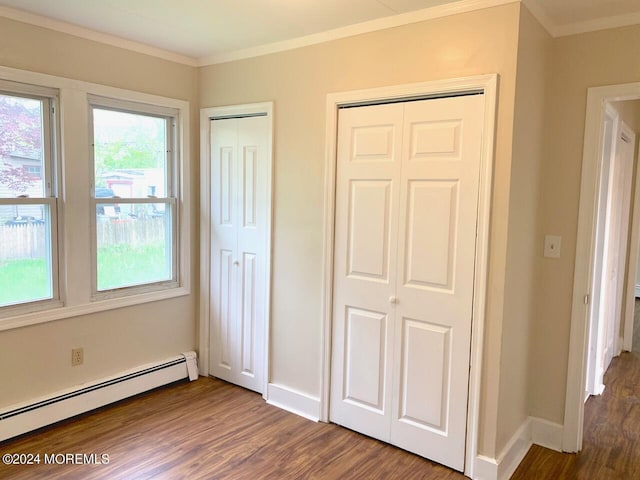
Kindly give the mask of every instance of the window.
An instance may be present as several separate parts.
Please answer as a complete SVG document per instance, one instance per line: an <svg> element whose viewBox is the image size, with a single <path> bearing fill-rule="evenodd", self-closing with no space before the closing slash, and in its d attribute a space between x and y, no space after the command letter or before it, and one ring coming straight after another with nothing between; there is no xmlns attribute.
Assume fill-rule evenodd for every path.
<svg viewBox="0 0 640 480"><path fill-rule="evenodd" d="M57 211L55 145L55 115L56 91L47 89L0 81L0 310L21 305L58 299Z"/></svg>
<svg viewBox="0 0 640 480"><path fill-rule="evenodd" d="M190 233L190 104L186 101L42 74L0 67L0 243L0 331L108 310L190 295Z"/></svg>
<svg viewBox="0 0 640 480"><path fill-rule="evenodd" d="M90 101L91 109L92 170L93 174L92 217L93 253L93 295L130 293L131 288L152 289L175 285L177 281L177 265L176 244L177 240L176 125L177 110L93 97Z"/></svg>

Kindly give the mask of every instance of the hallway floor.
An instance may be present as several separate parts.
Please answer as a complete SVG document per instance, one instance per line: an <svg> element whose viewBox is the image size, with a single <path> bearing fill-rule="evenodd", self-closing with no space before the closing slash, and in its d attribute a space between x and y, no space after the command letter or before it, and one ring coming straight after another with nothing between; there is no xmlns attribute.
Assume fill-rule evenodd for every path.
<svg viewBox="0 0 640 480"><path fill-rule="evenodd" d="M640 478L640 354L633 352L623 352L620 357L614 358L605 376L606 388L602 396L589 398L585 408L585 423L583 449L579 454L563 454L535 445L530 450L511 480L534 479L539 480L548 479L623 480Z"/></svg>

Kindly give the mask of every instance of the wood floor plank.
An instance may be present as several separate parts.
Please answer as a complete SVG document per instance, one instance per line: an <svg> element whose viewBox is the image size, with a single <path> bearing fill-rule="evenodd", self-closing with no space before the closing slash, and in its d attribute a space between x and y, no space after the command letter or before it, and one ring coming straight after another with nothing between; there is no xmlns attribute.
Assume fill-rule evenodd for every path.
<svg viewBox="0 0 640 480"><path fill-rule="evenodd" d="M175 384L0 444L0 453L84 453L109 454L109 465L51 465L9 466L0 464L0 478L31 479L182 479L258 480L263 479L411 479L462 480L464 476L447 468L386 444L337 426L313 422L266 404L259 395L214 379L202 378L195 382Z"/></svg>
<svg viewBox="0 0 640 480"><path fill-rule="evenodd" d="M51 465L13 466L0 464L0 479L24 480L29 479L135 480L152 479L218 479L222 480L341 479L463 480L461 474L412 454L338 426L312 422L269 405L257 394L215 379L202 378L195 382L174 384L0 444L0 453L64 453L109 454L108 465ZM626 353L614 360L605 378L606 390L602 396L591 398L586 405L584 450L578 455L562 454L534 445L513 476L513 480L539 480L590 479L603 480L640 479L640 354Z"/></svg>
<svg viewBox="0 0 640 480"><path fill-rule="evenodd" d="M604 392L601 396L589 398L585 406L585 417L583 449L579 454L563 454L535 445L530 450L512 477L512 480L539 479L567 480L572 479L607 480L625 480L640 479L640 354L624 352L620 357L614 358L604 380L606 387Z"/></svg>

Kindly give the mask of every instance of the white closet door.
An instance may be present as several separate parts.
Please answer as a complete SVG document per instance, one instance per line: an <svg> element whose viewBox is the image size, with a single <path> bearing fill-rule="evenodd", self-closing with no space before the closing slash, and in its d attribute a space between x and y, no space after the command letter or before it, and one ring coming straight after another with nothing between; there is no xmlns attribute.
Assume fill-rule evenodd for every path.
<svg viewBox="0 0 640 480"><path fill-rule="evenodd" d="M334 273L331 414L332 421L379 439L388 441L390 432L391 387L390 382L393 353L391 340L394 304L389 301L394 294L396 277L395 254L397 247L398 209L403 107L400 103L339 110L336 200L336 225Z"/></svg>
<svg viewBox="0 0 640 480"><path fill-rule="evenodd" d="M471 330L480 160L484 98L479 95L407 103L405 107L398 251L397 305L395 312L393 392L391 443L461 471L464 467Z"/></svg>
<svg viewBox="0 0 640 480"><path fill-rule="evenodd" d="M480 95L345 109L340 111L337 160L331 420L462 471L464 462L479 173L484 99Z"/></svg>
<svg viewBox="0 0 640 480"><path fill-rule="evenodd" d="M261 393L264 388L264 351L267 311L267 276L268 214L267 205L268 151L268 125L266 116L211 120L212 197L211 252L211 338L210 371L214 376Z"/></svg>

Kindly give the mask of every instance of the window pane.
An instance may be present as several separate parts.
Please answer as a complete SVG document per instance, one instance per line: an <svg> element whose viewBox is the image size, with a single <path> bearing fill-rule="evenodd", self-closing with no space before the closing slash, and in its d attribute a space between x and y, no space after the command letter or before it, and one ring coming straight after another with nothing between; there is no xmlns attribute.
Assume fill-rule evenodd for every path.
<svg viewBox="0 0 640 480"><path fill-rule="evenodd" d="M3 306L53 298L51 255L50 218L48 205L16 205L0 205L0 306Z"/></svg>
<svg viewBox="0 0 640 480"><path fill-rule="evenodd" d="M160 197L167 197L166 153L167 147L166 119L145 115L93 108L94 136L94 160L96 191L96 198L115 196L126 198L144 198L150 195Z"/></svg>
<svg viewBox="0 0 640 480"><path fill-rule="evenodd" d="M43 102L39 100L0 94L0 198L13 198L23 195L27 195L31 197L45 197L43 154Z"/></svg>
<svg viewBox="0 0 640 480"><path fill-rule="evenodd" d="M152 204L98 204L96 208L97 262L97 290L101 291L136 285L166 281L173 279L172 254L172 230L171 209L169 205L164 203Z"/></svg>

